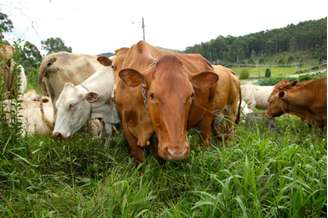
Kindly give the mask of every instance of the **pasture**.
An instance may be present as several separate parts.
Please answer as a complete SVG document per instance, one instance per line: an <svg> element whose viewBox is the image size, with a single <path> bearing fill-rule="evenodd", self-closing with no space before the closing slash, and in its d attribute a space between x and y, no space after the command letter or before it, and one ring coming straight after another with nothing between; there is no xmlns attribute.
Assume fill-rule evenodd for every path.
<svg viewBox="0 0 328 218"><path fill-rule="evenodd" d="M302 75L317 73L321 72L322 73L326 73L326 65L321 65L320 70L318 66L297 67L293 66L285 67L276 67L278 66L270 67L271 66L263 67L232 67L231 69L239 75L244 71L249 72L249 75L250 79L255 78L265 78L265 73L266 69L270 69L271 71L271 77L280 77L278 78L287 77L294 77L296 78ZM298 74L295 72L302 72L302 74Z"/></svg>
<svg viewBox="0 0 328 218"><path fill-rule="evenodd" d="M0 217L326 217L326 176L326 135L321 135L318 130L312 129L296 118L284 116L277 119L278 131L270 132L266 127L242 124L238 125L235 138L231 141L224 143L213 142L212 148L203 148L199 146L199 140L195 131L190 132L191 152L189 160L172 162L172 161L161 162L155 159L152 146L146 149L146 161L137 168L128 153L127 144L119 132L108 147L104 146L101 140L91 138L83 132L68 140L55 140L49 137L32 136L17 139L15 143L0 144Z"/></svg>
<svg viewBox="0 0 328 218"><path fill-rule="evenodd" d="M304 68L299 68L295 66L288 66L290 67L232 67L231 69L239 75L240 75L240 73L244 71L248 71L250 75L251 78L254 77L258 78L263 77L265 76L265 72L267 68L269 68L271 71L271 76L274 77L281 77L290 75L295 74L296 71L303 69Z"/></svg>
<svg viewBox="0 0 328 218"><path fill-rule="evenodd" d="M270 86L282 79L305 80L327 76L326 53L326 18L292 24L285 27L237 36L229 35L219 20L237 29L233 35L246 29L260 29L248 25L260 23L248 19L253 10L243 10L237 15L245 19L237 23L229 22L222 10L218 13L218 8L228 9L232 6L196 2L194 11L188 1L188 11L181 20L181 5L164 2L158 11L158 5L123 3L79 4L49 0L46 4L34 1L4 3L0 6L0 52L0 217L117 217L121 218L140 217L203 217L207 218L228 217L327 217L327 129L312 128L296 117L285 115L276 119L276 128L255 119L249 123L243 119L235 128L235 137L228 141L217 141L212 138L209 146L202 146L198 130L192 129L186 133L186 126L200 127L205 142L212 124L220 134L233 132L228 124L225 132L220 127L222 121L234 123L236 116L231 114L241 95L238 79L226 69L213 71L209 63L226 63L244 82ZM323 96L324 82L295 85L287 97L287 90L279 89L276 97L281 111L298 114L307 122L316 121L321 127L326 118L322 112L326 102ZM107 139L94 138L84 129L77 131L91 118L99 118L97 135L110 136L113 122L112 98L115 90L115 102L122 118L121 122L132 151L130 156L127 142L120 127L108 143ZM53 107L48 107L51 101L40 96L24 93L25 84L38 93L47 94L55 104L57 119L55 124ZM193 36L212 36L216 27L222 35L193 46L188 44L200 42ZM263 8L267 15L261 18L274 18L271 12L281 11L281 17L288 18L275 4L270 4L270 10ZM167 52L150 45L147 41L162 42L160 46L176 48L181 50L167 49L181 54ZM137 165L132 159L141 160L140 149L145 146L145 161ZM153 130L157 132L160 153L156 151L156 136L149 138ZM138 39L140 29L144 39L129 47L118 49L122 46L129 46ZM134 19L135 11L143 13L141 23ZM115 59L110 60L98 54L112 55L115 50ZM321 15L307 4L306 11ZM216 16L212 20L207 16L194 16L203 13ZM262 19L268 28L273 28L268 19ZM20 69L19 64L24 67L28 82ZM48 55L59 51L74 52L74 54L63 53ZM114 85L112 69L119 82ZM226 119L215 111L231 115ZM23 136L23 129L35 135ZM157 156L170 160L180 161L160 161ZM123 20L120 8L126 9ZM186 55L181 53L198 53L202 55ZM177 34L172 34L172 30L182 30Z"/></svg>

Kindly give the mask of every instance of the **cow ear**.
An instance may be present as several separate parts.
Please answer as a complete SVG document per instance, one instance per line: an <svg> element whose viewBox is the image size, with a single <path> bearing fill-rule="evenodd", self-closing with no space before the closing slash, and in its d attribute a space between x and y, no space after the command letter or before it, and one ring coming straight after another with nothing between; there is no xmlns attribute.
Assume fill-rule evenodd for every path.
<svg viewBox="0 0 328 218"><path fill-rule="evenodd" d="M70 82L66 82L64 85L64 87L74 87L74 84Z"/></svg>
<svg viewBox="0 0 328 218"><path fill-rule="evenodd" d="M49 101L50 100L46 97L42 97L41 99L42 103L48 103Z"/></svg>
<svg viewBox="0 0 328 218"><path fill-rule="evenodd" d="M97 56L97 61L100 63L105 66L111 66L112 64L112 62L108 57L104 56L99 56L98 58Z"/></svg>
<svg viewBox="0 0 328 218"><path fill-rule="evenodd" d="M86 94L86 99L89 103L93 103L97 101L98 99L98 94L94 92L90 92Z"/></svg>
<svg viewBox="0 0 328 218"><path fill-rule="evenodd" d="M193 77L192 76L191 82L196 88L203 89L207 89L213 87L217 82L219 78L220 77L216 74L212 72L203 72L199 74Z"/></svg>
<svg viewBox="0 0 328 218"><path fill-rule="evenodd" d="M136 70L132 69L128 68L130 69L124 69L119 72L119 77L123 80L125 84L131 87L135 87L141 84L144 80L144 76Z"/></svg>

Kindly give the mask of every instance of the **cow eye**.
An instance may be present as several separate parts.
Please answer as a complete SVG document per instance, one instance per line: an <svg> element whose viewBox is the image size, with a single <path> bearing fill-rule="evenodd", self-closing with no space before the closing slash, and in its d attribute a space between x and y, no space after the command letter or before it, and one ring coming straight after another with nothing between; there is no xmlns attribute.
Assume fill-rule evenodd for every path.
<svg viewBox="0 0 328 218"><path fill-rule="evenodd" d="M154 104L159 102L158 101L158 100L154 93L150 93L149 96L150 101Z"/></svg>
<svg viewBox="0 0 328 218"><path fill-rule="evenodd" d="M74 110L75 108L75 104L71 103L70 105L69 103L69 110Z"/></svg>

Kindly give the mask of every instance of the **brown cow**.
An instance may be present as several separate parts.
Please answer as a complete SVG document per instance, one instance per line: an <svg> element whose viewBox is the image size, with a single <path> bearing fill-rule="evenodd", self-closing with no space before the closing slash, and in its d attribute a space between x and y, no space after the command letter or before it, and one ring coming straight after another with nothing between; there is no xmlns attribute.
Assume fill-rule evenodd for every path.
<svg viewBox="0 0 328 218"><path fill-rule="evenodd" d="M285 113L289 113L297 116L307 123L323 128L326 124L327 116L326 117L327 107L327 78L321 78L323 79L312 80L304 82L298 83L296 81L292 82L284 81L279 82L275 87L269 99L269 106L265 115L269 118L277 117Z"/></svg>
<svg viewBox="0 0 328 218"><path fill-rule="evenodd" d="M24 69L21 65L17 65L14 61L13 58L15 50L11 45L7 44L3 44L1 45L0 46L0 77L3 77L4 83L5 98L11 98L15 96L18 97L18 94L22 94L26 91L27 81ZM16 74L20 74L20 87L17 86L18 83ZM16 91L19 90L19 93Z"/></svg>
<svg viewBox="0 0 328 218"><path fill-rule="evenodd" d="M240 118L240 112L242 100L241 93L240 81L232 70L223 66L218 65L214 66L215 72L217 72L220 78L216 87L215 91L214 104L213 109L216 113L216 118L219 114L223 114L226 122L223 122L217 119L213 123L213 128L218 139L231 139L234 135L234 125L239 122Z"/></svg>
<svg viewBox="0 0 328 218"><path fill-rule="evenodd" d="M162 51L142 41L131 47L126 54L121 67L117 66L120 70L116 88L115 97L123 128L124 134L128 141L130 146L130 151L136 161L143 161L144 158L142 148L149 143L149 139L155 129L159 141L158 146L158 153L160 157L170 160L177 160L187 158L189 153L189 144L187 138L187 130L188 124L197 124L201 127L201 131L206 129L210 135L212 120L203 119L206 111L211 111L211 105L210 101L214 101L209 95L215 91L210 89L215 86L218 79L218 75L214 73L213 69L206 59L199 55L192 54L188 55ZM202 103L195 121L188 121L192 98L205 97ZM203 124L204 121L208 122L207 125ZM115 57L119 57L119 52Z"/></svg>
<svg viewBox="0 0 328 218"><path fill-rule="evenodd" d="M3 79L5 87L4 86L5 90L4 90L7 96L6 97L10 96L11 95L10 93L12 90L13 74L12 76L13 66L13 61L12 59L14 55L15 50L13 49L15 48L8 44L3 44L1 45L0 46L0 75Z"/></svg>

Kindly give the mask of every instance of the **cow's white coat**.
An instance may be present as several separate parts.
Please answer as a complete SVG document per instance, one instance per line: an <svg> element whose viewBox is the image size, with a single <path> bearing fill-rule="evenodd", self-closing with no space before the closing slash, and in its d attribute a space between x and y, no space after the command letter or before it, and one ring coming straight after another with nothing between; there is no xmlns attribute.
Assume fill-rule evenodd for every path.
<svg viewBox="0 0 328 218"><path fill-rule="evenodd" d="M71 136L87 123L89 119L101 118L104 123L107 136L111 136L112 132L112 125L119 122L115 105L111 98L114 84L114 74L112 68L109 69L103 69L96 72L80 84L75 86L70 83L66 83L63 90L59 96L56 104L57 112L55 126L53 133L55 135L59 133L62 137L66 138ZM89 93L96 93L98 97L96 101L92 102L88 101L87 97Z"/></svg>

